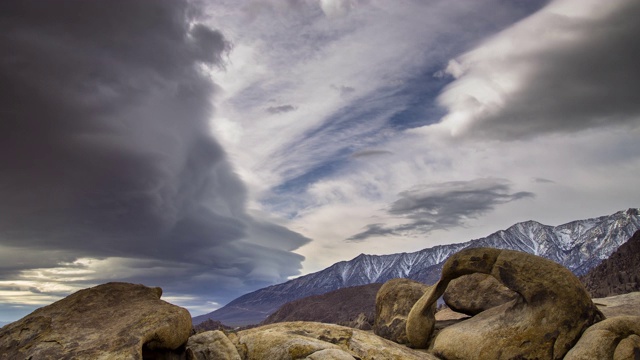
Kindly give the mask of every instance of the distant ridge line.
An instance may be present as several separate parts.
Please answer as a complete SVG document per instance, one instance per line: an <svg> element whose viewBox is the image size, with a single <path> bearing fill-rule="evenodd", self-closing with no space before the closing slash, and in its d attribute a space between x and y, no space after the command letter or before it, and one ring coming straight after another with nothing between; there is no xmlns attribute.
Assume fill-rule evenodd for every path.
<svg viewBox="0 0 640 360"><path fill-rule="evenodd" d="M223 307L210 313L192 318L195 324L210 318L232 326L239 326L259 323L285 303L308 296L321 294L347 287L385 282L393 278L407 278L427 283L435 283L439 278L442 262L454 253L466 248L477 247L489 247L522 251L538 255L554 261L568 268L577 275L582 275L605 259L632 236L640 227L640 212L638 208L633 208L608 215L570 222L556 226L545 225L532 220L517 223L504 230L499 230L486 237L455 244L438 245L415 252L383 255L369 255L361 254L351 260L338 262L323 270L296 278L283 283L269 286L241 296Z"/></svg>

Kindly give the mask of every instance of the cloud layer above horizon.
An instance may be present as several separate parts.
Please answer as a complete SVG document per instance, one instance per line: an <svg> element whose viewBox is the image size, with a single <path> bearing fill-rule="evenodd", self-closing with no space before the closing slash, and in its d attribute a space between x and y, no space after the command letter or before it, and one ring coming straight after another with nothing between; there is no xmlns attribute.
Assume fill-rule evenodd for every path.
<svg viewBox="0 0 640 360"><path fill-rule="evenodd" d="M418 250L438 244L467 241L530 219L552 225L640 206L640 193L634 191L640 174L640 49L638 41L640 7L636 1L560 0L551 1L445 0L391 2L374 0L146 1L8 1L0 3L0 43L5 50L0 59L0 322L81 288L106 281L128 281L163 287L168 300L187 307L195 314L209 311L246 292L365 253L380 254Z"/></svg>

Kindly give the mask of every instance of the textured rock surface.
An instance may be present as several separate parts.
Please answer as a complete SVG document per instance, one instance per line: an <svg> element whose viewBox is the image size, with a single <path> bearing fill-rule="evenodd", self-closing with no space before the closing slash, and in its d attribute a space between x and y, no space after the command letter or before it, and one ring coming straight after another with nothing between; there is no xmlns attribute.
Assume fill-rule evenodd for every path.
<svg viewBox="0 0 640 360"><path fill-rule="evenodd" d="M338 325L340 325L353 328L360 330L372 330L372 326L373 320L370 319L366 314L362 313L361 313L353 320L349 321L339 322Z"/></svg>
<svg viewBox="0 0 640 360"><path fill-rule="evenodd" d="M505 286L492 276L487 274L477 273L456 278L450 282L443 296L445 303L454 311L469 315L475 315L483 311L516 299L518 295L516 293Z"/></svg>
<svg viewBox="0 0 640 360"><path fill-rule="evenodd" d="M209 360L213 359L218 360L241 360L241 359L234 345L222 331L214 330L216 331L207 331L191 336L187 342L186 353L187 360Z"/></svg>
<svg viewBox="0 0 640 360"><path fill-rule="evenodd" d="M376 296L376 312L375 321L373 329L375 334L389 340L402 344L407 344L408 340L406 334L406 325L407 317L413 306L424 294L428 288L427 285L408 279L392 279L387 282L381 287Z"/></svg>
<svg viewBox="0 0 640 360"><path fill-rule="evenodd" d="M446 308L436 312L435 316L435 320L438 321L461 320L471 317L468 315L456 312L448 308Z"/></svg>
<svg viewBox="0 0 640 360"><path fill-rule="evenodd" d="M640 317L636 316L621 316L607 319L588 328L582 336L579 341L566 355L565 360L590 360L595 359L634 360L640 358Z"/></svg>
<svg viewBox="0 0 640 360"><path fill-rule="evenodd" d="M143 346L151 351L160 351L164 349L177 349L186 343L191 331L191 317L187 310L160 300L162 289L124 283L109 283L80 291L48 306L39 309L20 320L0 329L0 359L142 359Z"/></svg>
<svg viewBox="0 0 640 360"><path fill-rule="evenodd" d="M627 294L613 296L605 298L598 298L592 300L598 307L598 308L607 318L617 316L640 316L640 291Z"/></svg>
<svg viewBox="0 0 640 360"><path fill-rule="evenodd" d="M305 358L309 360L354 360L355 358L345 351L337 349L324 349L326 350L321 350L314 353Z"/></svg>
<svg viewBox="0 0 640 360"><path fill-rule="evenodd" d="M214 320L209 319L196 325L194 327L195 332L199 333L207 331L217 330L224 331L233 330L233 328L222 323Z"/></svg>
<svg viewBox="0 0 640 360"><path fill-rule="evenodd" d="M337 325L309 322L288 322L268 325L239 332L230 336L243 360L280 360L314 358L322 359L330 354L349 354L355 358L363 360L395 360L404 359L408 360L419 359L428 360L437 358L425 352L413 350L406 347L381 338L371 333Z"/></svg>
<svg viewBox="0 0 640 360"><path fill-rule="evenodd" d="M407 336L414 347L428 347L434 326L433 304L444 292L450 281L461 276L474 273L490 274L510 289L520 294L517 299L483 312L467 320L443 329L433 341L433 353L446 359L505 359L520 358L561 359L576 342L586 328L603 318L592 302L580 281L567 269L556 263L527 253L486 248L464 250L450 257L444 265L441 280L420 299L412 309L407 322Z"/></svg>

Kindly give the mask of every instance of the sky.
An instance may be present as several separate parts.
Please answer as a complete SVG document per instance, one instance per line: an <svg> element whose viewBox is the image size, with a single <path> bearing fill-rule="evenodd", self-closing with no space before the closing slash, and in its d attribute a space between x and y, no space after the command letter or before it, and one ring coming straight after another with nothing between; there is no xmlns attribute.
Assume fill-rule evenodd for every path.
<svg viewBox="0 0 640 360"><path fill-rule="evenodd" d="M535 220L552 226L640 206L640 65L640 2L632 0L254 0L109 0L12 0L0 2L0 166L0 321L12 321L75 291L109 281L124 281L163 287L165 300L188 308L194 316L211 311L248 292L325 268L358 255L406 252L483 237L521 221Z"/></svg>

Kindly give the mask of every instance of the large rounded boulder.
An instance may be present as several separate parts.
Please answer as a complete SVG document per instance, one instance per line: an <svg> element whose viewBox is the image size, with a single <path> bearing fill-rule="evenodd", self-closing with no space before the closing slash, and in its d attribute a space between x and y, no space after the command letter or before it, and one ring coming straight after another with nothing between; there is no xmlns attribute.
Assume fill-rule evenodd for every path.
<svg viewBox="0 0 640 360"><path fill-rule="evenodd" d="M241 360L241 359L234 345L222 331L216 330L207 331L191 336L187 342L186 351L186 360L209 360L213 359L218 360Z"/></svg>
<svg viewBox="0 0 640 360"><path fill-rule="evenodd" d="M477 273L462 276L451 281L443 295L443 300L453 311L473 316L481 312L513 300L517 298L518 294L508 288L492 276L487 274Z"/></svg>
<svg viewBox="0 0 640 360"><path fill-rule="evenodd" d="M386 282L379 290L376 296L376 310L375 321L373 329L375 334L384 338L402 344L407 344L408 340L406 336L406 323L408 315L414 305L424 294L429 287L419 282L407 279L393 279Z"/></svg>
<svg viewBox="0 0 640 360"><path fill-rule="evenodd" d="M537 256L521 252L488 248L477 248L464 250L451 256L444 264L441 279L412 308L407 321L407 336L412 346L420 348L431 346L434 354L443 358L452 359L562 359L569 349L574 346L586 328L601 320L603 316L593 303L583 285L569 270L554 262ZM519 295L515 299L504 304L484 311L469 319L441 330L435 338L431 339L435 323L433 305L445 291L451 280L474 273L488 274ZM472 294L475 289L468 289Z"/></svg>
<svg viewBox="0 0 640 360"><path fill-rule="evenodd" d="M564 359L567 360L587 360L598 359L631 360L640 359L640 316L621 316L609 318L588 328L577 343L567 354Z"/></svg>
<svg viewBox="0 0 640 360"><path fill-rule="evenodd" d="M124 283L108 283L98 286L82 290L52 304L36 310L22 319L0 329L0 359L104 359L137 360L143 358L143 353L171 352L180 348L187 342L192 329L190 313L185 309L160 300L162 289Z"/></svg>

